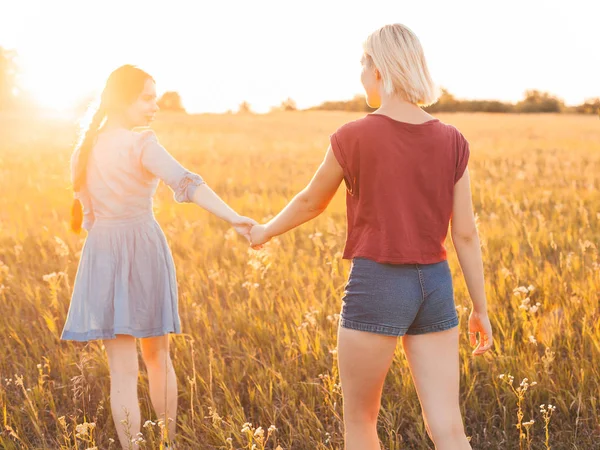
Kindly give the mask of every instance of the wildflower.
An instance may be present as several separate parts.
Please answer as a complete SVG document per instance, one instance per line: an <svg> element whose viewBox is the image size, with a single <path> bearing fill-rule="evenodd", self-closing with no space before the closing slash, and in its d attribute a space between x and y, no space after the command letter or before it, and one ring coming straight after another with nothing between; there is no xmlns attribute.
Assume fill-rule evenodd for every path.
<svg viewBox="0 0 600 450"><path fill-rule="evenodd" d="M58 256L63 257L68 256L70 252L69 248L65 242L60 238L56 235L54 238L56 244L56 248L55 251Z"/></svg>
<svg viewBox="0 0 600 450"><path fill-rule="evenodd" d="M52 273L47 274L42 277L43 279L43 281L50 283L55 281L58 277L57 273L56 272L52 272Z"/></svg>
<svg viewBox="0 0 600 450"><path fill-rule="evenodd" d="M523 286L521 286L514 289L513 288L513 292L515 295L519 295L520 293L524 294L528 294L528 292L529 292L527 288Z"/></svg>

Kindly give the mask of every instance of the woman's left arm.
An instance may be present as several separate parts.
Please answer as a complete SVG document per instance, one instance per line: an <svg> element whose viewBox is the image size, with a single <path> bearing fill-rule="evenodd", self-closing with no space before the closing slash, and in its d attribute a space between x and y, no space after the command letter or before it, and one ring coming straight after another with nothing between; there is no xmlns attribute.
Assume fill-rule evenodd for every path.
<svg viewBox="0 0 600 450"><path fill-rule="evenodd" d="M310 182L303 190L296 195L284 209L266 224L254 226L251 231L251 245L258 246L274 237L282 234L320 215L327 207L337 190L344 177L343 170L333 153L330 145L323 161Z"/></svg>

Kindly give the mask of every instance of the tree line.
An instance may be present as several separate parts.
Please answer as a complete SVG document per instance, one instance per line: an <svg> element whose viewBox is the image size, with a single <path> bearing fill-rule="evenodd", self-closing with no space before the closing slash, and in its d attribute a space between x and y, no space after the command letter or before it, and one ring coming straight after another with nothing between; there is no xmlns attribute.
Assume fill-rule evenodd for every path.
<svg viewBox="0 0 600 450"><path fill-rule="evenodd" d="M511 103L494 100L472 100L458 99L447 90L442 88L441 94L437 102L424 108L428 112L434 113L441 112L476 112L499 113L563 113L600 114L600 98L590 98L580 105L574 106L566 106L560 98L547 92L536 90L527 90L524 94L523 99L516 103ZM16 109L25 104L32 103L26 99L26 95L19 90L18 81L18 67L16 63L16 52L0 47L0 110ZM328 101L305 110L326 110L368 112L374 111L366 103L364 95L358 95L349 100L337 101ZM179 93L174 91L164 93L157 102L161 110L168 111L185 112L182 99ZM271 111L294 111L298 110L296 102L290 98L286 98L280 105L273 107ZM252 107L247 101L243 101L239 106L236 112L242 114L252 113Z"/></svg>

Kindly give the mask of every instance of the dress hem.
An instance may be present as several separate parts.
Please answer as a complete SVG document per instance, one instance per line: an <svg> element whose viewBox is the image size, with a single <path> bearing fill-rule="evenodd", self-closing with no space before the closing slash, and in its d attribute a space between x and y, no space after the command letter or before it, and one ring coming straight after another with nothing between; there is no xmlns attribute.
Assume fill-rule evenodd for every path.
<svg viewBox="0 0 600 450"><path fill-rule="evenodd" d="M93 330L85 332L77 332L66 330L62 332L61 340L70 341L76 341L83 342L95 340L115 339L117 334L129 335L138 338L156 337L168 334L177 334L182 333L178 326L177 329L173 327L167 329L163 328L159 328L148 330L136 330L125 327L120 327L113 330Z"/></svg>

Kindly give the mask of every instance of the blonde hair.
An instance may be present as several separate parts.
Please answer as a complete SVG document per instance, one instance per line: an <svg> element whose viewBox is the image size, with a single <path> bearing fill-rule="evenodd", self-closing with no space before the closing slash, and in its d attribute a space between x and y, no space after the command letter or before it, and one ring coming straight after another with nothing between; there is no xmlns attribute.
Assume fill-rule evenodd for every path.
<svg viewBox="0 0 600 450"><path fill-rule="evenodd" d="M421 44L416 35L407 27L401 24L390 24L382 27L371 34L364 43L364 52L379 71L382 77L384 91L389 95L398 95L407 101L420 106L426 106L436 102L439 95L436 87L431 78Z"/></svg>

